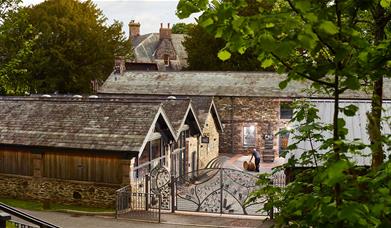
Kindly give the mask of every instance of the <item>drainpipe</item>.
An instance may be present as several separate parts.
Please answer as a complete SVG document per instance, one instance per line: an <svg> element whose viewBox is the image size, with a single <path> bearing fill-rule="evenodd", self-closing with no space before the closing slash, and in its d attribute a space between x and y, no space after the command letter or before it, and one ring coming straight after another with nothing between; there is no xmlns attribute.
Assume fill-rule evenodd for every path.
<svg viewBox="0 0 391 228"><path fill-rule="evenodd" d="M233 121L234 113L234 99L231 95L230 100L231 98L231 110L230 115L231 131L231 149L230 151L232 155L234 152L233 144L234 142L233 143L234 138L233 140L234 132L234 125Z"/></svg>
<svg viewBox="0 0 391 228"><path fill-rule="evenodd" d="M201 135L198 135L197 138L197 167L196 165L197 169L197 175L198 177L199 164L200 150L200 141Z"/></svg>

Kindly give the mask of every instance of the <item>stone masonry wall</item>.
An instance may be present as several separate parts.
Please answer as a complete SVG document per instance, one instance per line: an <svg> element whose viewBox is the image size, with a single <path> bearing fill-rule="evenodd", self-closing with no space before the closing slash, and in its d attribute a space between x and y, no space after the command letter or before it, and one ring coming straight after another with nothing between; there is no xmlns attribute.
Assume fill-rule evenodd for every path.
<svg viewBox="0 0 391 228"><path fill-rule="evenodd" d="M209 137L209 143L200 143L200 147L199 154L200 155L199 162L200 162L199 167L200 169L205 168L205 167L212 159L216 158L219 154L219 133L217 130L217 128L213 118L210 112L209 112L203 131L203 135Z"/></svg>
<svg viewBox="0 0 391 228"><path fill-rule="evenodd" d="M100 184L88 182L76 181L72 181L44 178L38 178L23 176L4 174L0 174L0 197L46 201L59 204L72 205L78 205L90 207L115 208L115 198L116 194L115 191L120 188L120 185L110 184Z"/></svg>
<svg viewBox="0 0 391 228"><path fill-rule="evenodd" d="M215 102L225 131L220 136L220 153L247 153L251 151L253 147L243 147L243 127L248 124L255 125L256 129L256 148L262 153L264 146L264 135L268 133L268 129L270 128L273 134L277 133L280 125L279 112L280 103L279 99L269 98L247 97L216 97ZM275 148L277 148L278 139L275 135L274 141ZM277 156L277 149L275 153Z"/></svg>

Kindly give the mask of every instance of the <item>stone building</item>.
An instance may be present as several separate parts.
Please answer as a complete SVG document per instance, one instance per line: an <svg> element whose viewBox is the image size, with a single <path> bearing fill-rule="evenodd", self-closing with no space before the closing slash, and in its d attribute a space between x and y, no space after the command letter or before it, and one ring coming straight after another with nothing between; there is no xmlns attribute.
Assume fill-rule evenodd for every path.
<svg viewBox="0 0 391 228"><path fill-rule="evenodd" d="M139 177L143 177L159 164L165 166L178 176L198 170L200 163L209 161L216 157L217 153L210 153L204 156L199 146L204 135L197 116L218 116L217 112L209 107L212 101L208 99L197 103L201 110L196 112L189 98L176 98L117 96L81 97L44 96L22 97L0 97L0 197L55 201L66 204L76 204L100 207L109 207L114 205L115 191L122 186L137 183ZM213 136L218 138L218 131L210 127L206 133L213 131ZM214 148L213 143L201 143L207 148ZM206 119L202 119L204 125Z"/></svg>
<svg viewBox="0 0 391 228"><path fill-rule="evenodd" d="M155 70L155 68L145 64L156 64L158 71L177 71L187 66L187 53L182 43L184 40L184 34L173 34L169 23L165 28L162 23L158 33L140 34L140 24L132 20L129 24L129 38L132 43L135 61L127 66L128 70L131 67L136 68L148 67L149 70ZM139 67L135 66L139 64Z"/></svg>
<svg viewBox="0 0 391 228"><path fill-rule="evenodd" d="M279 150L286 145L286 137L274 136L281 128L285 128L287 123L291 117L292 111L289 107L290 102L294 99L302 97L321 98L328 98L326 94L309 95L303 90L309 87L309 82L293 82L284 90L279 90L279 83L284 80L284 76L268 72L161 72L145 72L127 71L121 75L111 74L98 93L106 94L156 95L193 97L206 96L213 96L223 126L224 132L220 134L219 141L220 153L249 153L253 147L260 150L264 161L271 161L279 156ZM346 91L342 97L352 99L362 99L369 98L367 94L359 92ZM391 99L391 83L387 79L385 83L384 98Z"/></svg>
<svg viewBox="0 0 391 228"><path fill-rule="evenodd" d="M193 172L198 169L199 151L198 147L199 143L199 138L202 134L200 126L190 99L173 99L163 102L163 108L168 112L168 118L172 125L177 137L174 149L170 154L171 164L169 168L171 170L171 174L177 176L182 176L189 172Z"/></svg>
<svg viewBox="0 0 391 228"><path fill-rule="evenodd" d="M202 132L202 136L200 136L199 142L198 169L206 168L206 167L210 161L219 156L219 137L223 132L223 130L219 115L216 106L212 97L204 96L206 97L192 97L192 103L195 108Z"/></svg>

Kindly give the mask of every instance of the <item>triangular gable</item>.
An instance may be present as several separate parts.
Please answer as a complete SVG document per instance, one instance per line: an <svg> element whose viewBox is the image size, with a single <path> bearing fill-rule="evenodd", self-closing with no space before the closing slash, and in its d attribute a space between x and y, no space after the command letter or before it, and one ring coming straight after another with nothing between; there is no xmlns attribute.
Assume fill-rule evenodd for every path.
<svg viewBox="0 0 391 228"><path fill-rule="evenodd" d="M194 119L196 124L196 129L202 136L202 129L200 125L197 117L193 107L191 103L192 102L190 102L187 110L185 114L181 124L178 133L177 131L177 136L176 140L178 140L180 132L180 129L182 129L186 122L186 121L189 117L189 115L192 115Z"/></svg>
<svg viewBox="0 0 391 228"><path fill-rule="evenodd" d="M212 98L211 104L209 110L209 112L212 116L217 127L218 131L223 132L223 128L220 117L218 113L218 111L213 99Z"/></svg>
<svg viewBox="0 0 391 228"><path fill-rule="evenodd" d="M159 117L162 117L167 126L168 126L170 134L171 134L172 138L176 140L177 138L176 134L169 120L168 119L166 114L162 107L160 106L158 111L152 123L141 147L140 148L138 153L138 157L140 157L141 156L144 149L150 138L153 134Z"/></svg>

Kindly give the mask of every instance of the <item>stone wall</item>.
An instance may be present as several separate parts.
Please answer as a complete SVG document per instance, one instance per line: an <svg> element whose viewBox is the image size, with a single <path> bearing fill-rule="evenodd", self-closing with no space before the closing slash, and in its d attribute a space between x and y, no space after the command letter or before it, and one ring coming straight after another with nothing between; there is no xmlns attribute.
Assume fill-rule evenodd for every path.
<svg viewBox="0 0 391 228"><path fill-rule="evenodd" d="M279 99L269 98L245 97L215 97L215 103L219 112L224 129L224 133L220 135L220 153L246 153L251 151L253 147L245 147L243 144L243 127L246 125L251 125L255 126L256 132L256 143L255 147L262 152L264 147L264 135L269 133L269 129L273 134L277 133L280 126L279 113L280 103ZM277 156L277 149L278 137L274 136L275 154Z"/></svg>
<svg viewBox="0 0 391 228"><path fill-rule="evenodd" d="M73 181L43 178L39 178L24 176L5 174L0 174L0 197L46 201L58 204L73 205L78 205L90 207L115 208L115 191L120 188L120 185L110 184L105 184L77 181Z"/></svg>
<svg viewBox="0 0 391 228"><path fill-rule="evenodd" d="M200 143L199 158L199 167L200 169L205 168L206 165L213 159L219 155L219 134L218 130L211 113L209 111L205 125L203 129L203 135L207 137L209 137L209 143L204 143ZM200 141L201 142L201 138Z"/></svg>

